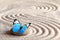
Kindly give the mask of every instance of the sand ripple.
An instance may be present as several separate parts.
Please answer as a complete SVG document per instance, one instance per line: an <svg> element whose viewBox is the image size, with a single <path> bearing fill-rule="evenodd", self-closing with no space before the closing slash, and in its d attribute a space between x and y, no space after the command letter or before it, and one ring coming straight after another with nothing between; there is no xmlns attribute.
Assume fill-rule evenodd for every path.
<svg viewBox="0 0 60 40"><path fill-rule="evenodd" d="M56 21L53 19L45 17L40 15L39 17L35 17L27 14L21 15L23 14L20 14L16 15L18 14L13 15L9 14L11 15L6 15L1 17L2 21L3 21L10 24L12 23L13 19L17 17L21 22L23 23L31 22L32 24L29 29L30 29L30 32L26 35L24 37L32 38L33 36L34 40L36 36L36 39L52 39L57 38L59 33L60 27L60 23ZM20 18L21 19L19 19L19 18ZM28 22L26 22L26 21L27 21Z"/></svg>
<svg viewBox="0 0 60 40"><path fill-rule="evenodd" d="M42 10L42 11L46 11L47 12L47 11L56 11L57 10L57 6L53 4L50 4L50 3L44 3L43 1L42 3L34 3L34 2L32 2L30 3L30 2L28 2L23 5L23 3L21 3L21 5L20 4L12 4L12 6L11 5L10 6L9 5L7 9L10 9L11 8L11 11L14 11L14 12L16 11L15 9L18 9L19 11L14 14L12 14L12 12L11 12L11 14L6 14L1 16L1 28L0 28L1 30L0 30L0 38L2 38L2 40L4 40L4 39L7 40L7 38L9 38L9 40L12 40L13 39L13 40L37 40L37 39L40 40L41 39L41 40L49 40L50 39L51 40L52 39L53 40L53 39L57 39L60 38L59 36L60 32L59 31L60 31L60 22L58 22L58 20L52 18L50 18L40 15L39 16L33 16L28 14L21 14L21 13L19 13L20 12L20 9L26 9L26 12L28 9L32 9L30 10L31 12L33 10L38 12L39 11L40 12ZM22 22L22 24L28 23L28 22L31 22L33 24L29 27L29 33L27 35L23 35L23 36L13 36L13 35L9 35L4 33L5 33L6 31L11 29L11 25L12 25L13 20L16 18ZM13 8L14 10L12 10ZM2 22L4 23L2 24ZM4 25L3 27L2 25ZM7 10L10 11L10 10ZM10 12L7 12L10 13ZM28 11L28 12L30 12ZM5 26L7 26L5 27ZM8 26L10 26L8 27ZM4 38L3 37L4 37Z"/></svg>

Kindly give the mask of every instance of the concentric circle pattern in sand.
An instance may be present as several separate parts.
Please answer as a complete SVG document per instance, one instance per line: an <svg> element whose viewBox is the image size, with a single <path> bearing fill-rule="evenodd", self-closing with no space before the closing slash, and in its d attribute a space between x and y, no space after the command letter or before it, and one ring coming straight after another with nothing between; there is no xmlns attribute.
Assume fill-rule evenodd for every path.
<svg viewBox="0 0 60 40"><path fill-rule="evenodd" d="M12 37L13 37L13 40L15 38L15 40L17 39L20 39L21 37L24 37L24 38L22 38L23 39L25 38L25 39L30 39L31 38L31 40L36 40L39 39L39 40L42 39L42 40L44 39L45 40L46 39L46 40L49 40L49 39L56 39L59 38L59 31L60 31L60 23L55 20L50 18L48 18L40 15L39 17L35 17L27 14L22 15L22 14L15 14L15 15L12 15L10 14L10 15L6 15L1 17L2 21L3 21L5 22L11 24L14 18L15 19L17 17L17 19L19 19L22 23L28 23L28 22L31 22L32 24L29 29L30 29L30 32L27 35L24 36L21 36L21 37L16 37L16 36L9 36L9 35L5 35L3 34L3 36L12 39ZM9 27L7 29L12 27ZM0 34L2 35L0 31ZM2 36L0 36L1 38ZM5 30L2 30L5 31ZM15 37L16 37L16 38Z"/></svg>
<svg viewBox="0 0 60 40"><path fill-rule="evenodd" d="M41 2L26 2L22 3L16 3L8 5L7 8L4 9L3 7L3 10L0 11L0 13L9 11L13 9L17 9L17 7L20 11L25 10L28 12L30 11L28 10L33 10L30 12L35 11L40 11L44 12L55 11L58 9L57 5L53 4L53 3Z"/></svg>
<svg viewBox="0 0 60 40"><path fill-rule="evenodd" d="M58 7L55 5L51 3L41 2L29 2L25 3L25 8L28 7L26 8L30 7L30 8L35 10L38 11L36 10L43 11L56 11Z"/></svg>
<svg viewBox="0 0 60 40"><path fill-rule="evenodd" d="M57 6L53 4L49 3L39 2L41 3L35 3L34 5L33 1L30 5L32 4L32 8L36 9L34 10L38 10L42 11L40 10L45 11L53 11L57 10ZM28 3L27 2L27 4L28 4Z"/></svg>
<svg viewBox="0 0 60 40"><path fill-rule="evenodd" d="M8 7L5 9L6 10L6 12L5 11L2 11L3 13L7 13L6 14L1 16L1 23L0 24L1 24L1 28L0 28L1 30L0 30L0 38L1 40L8 40L7 38L9 38L9 40L56 40L56 39L59 39L60 37L59 35L60 35L60 22L58 22L58 20L51 18L45 17L44 15L40 15L40 14L38 14L39 16L32 16L32 15L29 15L30 13L33 14L36 13L36 14L39 12L39 13L42 11L43 12L45 11L46 12L56 11L58 8L55 4L52 4L52 3L45 3L45 2L24 2L24 3L16 3L16 4L11 4L11 5L8 5ZM31 26L29 27L29 33L25 35L22 36L14 36L14 35L10 35L5 33L6 31L10 30L12 28L12 23L15 18L16 18L21 21L20 21L23 24L30 22L32 23ZM29 14L26 14L26 13L29 13ZM22 12L20 13L20 12ZM9 9L9 10L8 10ZM8 12L7 12L8 11ZM1 12L0 12L1 13ZM23 14L22 13L23 13ZM41 13L42 14L42 13Z"/></svg>

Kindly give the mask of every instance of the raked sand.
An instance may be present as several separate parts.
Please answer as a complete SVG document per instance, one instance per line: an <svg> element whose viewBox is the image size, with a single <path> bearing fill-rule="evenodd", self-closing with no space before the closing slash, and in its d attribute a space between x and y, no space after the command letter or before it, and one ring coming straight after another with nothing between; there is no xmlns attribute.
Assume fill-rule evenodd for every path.
<svg viewBox="0 0 60 40"><path fill-rule="evenodd" d="M0 0L0 40L60 40L60 0ZM30 22L32 23L30 27L27 29L25 33L27 34L20 36L18 36L10 34L9 30L12 28L12 23L14 19L16 19L17 18L22 24L23 25Z"/></svg>

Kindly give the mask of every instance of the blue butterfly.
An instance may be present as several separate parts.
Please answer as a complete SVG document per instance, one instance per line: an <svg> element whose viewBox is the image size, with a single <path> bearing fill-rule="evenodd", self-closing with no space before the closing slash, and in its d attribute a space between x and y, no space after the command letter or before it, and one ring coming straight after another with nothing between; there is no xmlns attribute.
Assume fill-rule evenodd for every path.
<svg viewBox="0 0 60 40"><path fill-rule="evenodd" d="M13 23L12 33L13 31L13 33L17 33L19 30L19 34L22 35L27 29L31 24L32 23L28 23L22 26L21 25L21 24L16 18Z"/></svg>

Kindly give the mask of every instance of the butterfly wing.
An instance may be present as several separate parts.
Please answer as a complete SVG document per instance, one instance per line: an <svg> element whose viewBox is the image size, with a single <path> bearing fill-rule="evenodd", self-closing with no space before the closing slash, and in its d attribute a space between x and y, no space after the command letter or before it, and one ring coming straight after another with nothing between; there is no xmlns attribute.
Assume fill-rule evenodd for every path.
<svg viewBox="0 0 60 40"><path fill-rule="evenodd" d="M26 31L27 27L25 24L20 30L19 32L21 36L25 31Z"/></svg>
<svg viewBox="0 0 60 40"><path fill-rule="evenodd" d="M32 23L27 23L29 24L26 24L23 26L22 27L19 31L20 34L23 34L31 24Z"/></svg>
<svg viewBox="0 0 60 40"><path fill-rule="evenodd" d="M19 24L14 24L12 30L14 32L18 32L18 30L19 30L21 25Z"/></svg>

